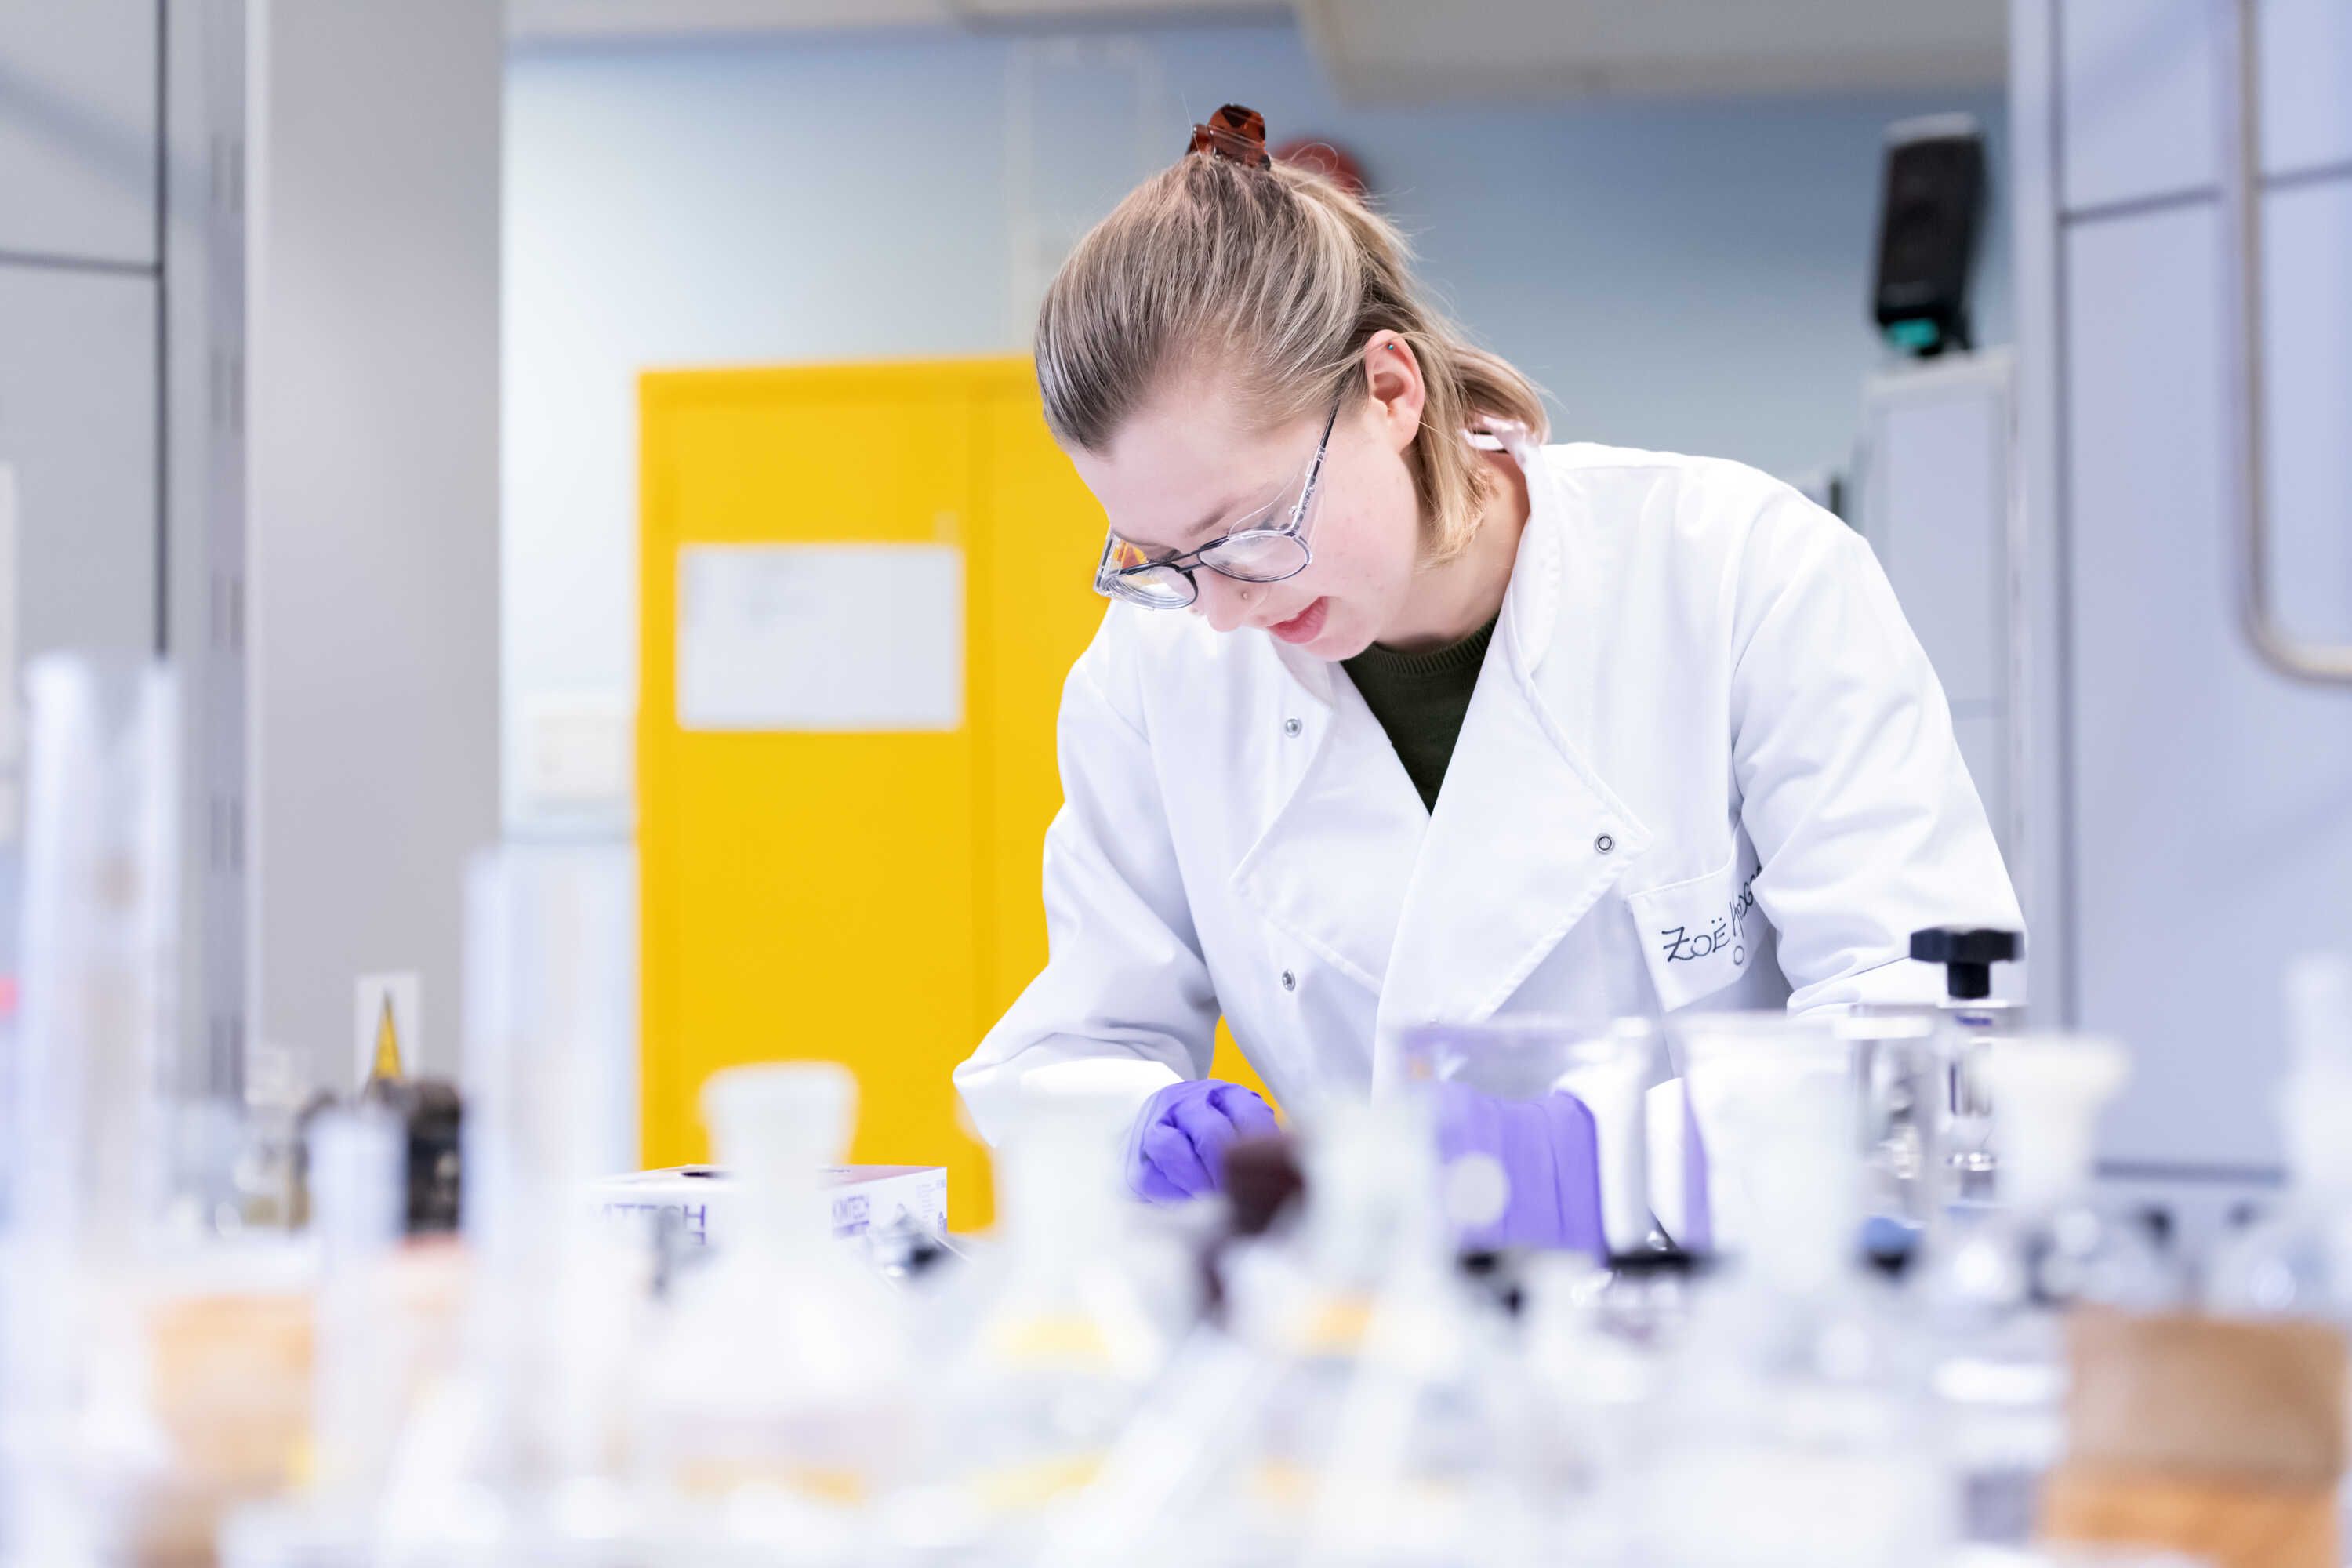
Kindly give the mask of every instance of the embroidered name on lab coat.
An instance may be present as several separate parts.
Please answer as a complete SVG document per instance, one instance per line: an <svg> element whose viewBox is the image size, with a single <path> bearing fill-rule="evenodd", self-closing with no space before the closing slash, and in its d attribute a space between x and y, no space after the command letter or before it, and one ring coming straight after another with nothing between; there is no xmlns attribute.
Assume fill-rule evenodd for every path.
<svg viewBox="0 0 2352 1568"><path fill-rule="evenodd" d="M1658 929L1667 963L1703 961L1727 952L1734 969L1743 969L1748 960L1747 923L1755 908L1753 885L1757 873L1751 873L1724 911L1701 929L1685 924Z"/></svg>

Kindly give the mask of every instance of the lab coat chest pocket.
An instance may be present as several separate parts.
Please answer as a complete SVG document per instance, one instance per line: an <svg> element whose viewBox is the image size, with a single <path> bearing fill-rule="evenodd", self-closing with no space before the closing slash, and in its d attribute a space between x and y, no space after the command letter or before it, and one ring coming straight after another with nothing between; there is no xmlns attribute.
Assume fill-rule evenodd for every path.
<svg viewBox="0 0 2352 1568"><path fill-rule="evenodd" d="M1754 887L1759 867L1757 853L1744 833L1736 833L1732 857L1714 871L1625 897L1663 1011L1675 1010L1723 988L1744 976L1764 952L1765 918L1756 906Z"/></svg>

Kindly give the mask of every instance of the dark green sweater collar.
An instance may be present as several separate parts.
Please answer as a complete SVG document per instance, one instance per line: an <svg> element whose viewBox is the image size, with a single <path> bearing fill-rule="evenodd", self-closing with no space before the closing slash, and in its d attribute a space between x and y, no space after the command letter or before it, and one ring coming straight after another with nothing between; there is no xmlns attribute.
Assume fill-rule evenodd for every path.
<svg viewBox="0 0 2352 1568"><path fill-rule="evenodd" d="M1380 679L1402 680L1433 678L1480 667L1496 626L1498 616L1458 642L1431 650L1412 652L1391 649L1375 644L1344 662L1351 673L1360 671Z"/></svg>

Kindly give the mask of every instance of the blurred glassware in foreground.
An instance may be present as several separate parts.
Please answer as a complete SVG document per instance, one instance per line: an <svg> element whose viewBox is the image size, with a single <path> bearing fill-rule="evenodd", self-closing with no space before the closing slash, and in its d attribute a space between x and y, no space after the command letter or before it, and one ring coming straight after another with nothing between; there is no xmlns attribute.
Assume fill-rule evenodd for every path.
<svg viewBox="0 0 2352 1568"><path fill-rule="evenodd" d="M169 1205L175 1044L176 879L174 763L177 711L170 679L163 670L51 656L26 671L28 748L24 915L25 1008L9 1100L10 1227L0 1321L0 1418L6 1426L5 1494L0 1494L0 1559L28 1563L103 1562L126 1554L141 1530L139 1479L167 1474L172 1458L143 1385L121 1372L141 1363L137 1267L158 1247Z"/></svg>
<svg viewBox="0 0 2352 1568"><path fill-rule="evenodd" d="M683 1564L756 1560L840 1561L875 1531L877 1504L894 1486L914 1440L914 1370L900 1300L857 1254L836 1245L822 1185L824 1172L845 1156L854 1122L856 1083L847 1069L829 1063L777 1063L726 1069L706 1084L702 1103L719 1156L739 1183L737 1234L709 1266L679 1279L636 1376L635 1439L649 1563Z"/></svg>
<svg viewBox="0 0 2352 1568"><path fill-rule="evenodd" d="M1784 1140L1776 1120L1779 1106L1801 1089L1804 1106L1834 1102L1843 1109L1843 1121L1832 1132L1841 1157L1852 1155L1863 1143L1864 1122L1853 1086L1853 1052L1832 1019L1770 1012L1691 1014L1675 1020L1673 1038L1693 1122L1704 1145L1703 1178L1715 1251L1737 1257L1756 1241L1759 1195L1777 1174L1775 1161Z"/></svg>
<svg viewBox="0 0 2352 1568"><path fill-rule="evenodd" d="M1948 1208L1954 1185L1945 1152L1946 1119L1940 1106L1949 1089L1949 1068L1934 1019L1917 1013L1858 1013L1837 1021L1835 1028L1848 1047L1859 1105L1861 1145L1865 1163L1864 1245L1874 1261L1893 1270L1906 1267Z"/></svg>
<svg viewBox="0 0 2352 1568"><path fill-rule="evenodd" d="M2179 1275L2091 1198L2093 1131L2125 1068L2111 1042L2010 1033L2011 1016L1979 1006L1676 1017L1670 1172L1647 1160L1664 1062L1655 1025L1499 1021L1423 1032L1396 1094L1316 1107L1281 1137L1234 1147L1232 1198L1161 1212L1129 1201L1118 1173L1129 1087L1064 1074L998 1152L1003 1226L971 1254L841 1245L816 1183L848 1143L855 1098L845 1070L814 1062L743 1067L711 1080L705 1110L741 1206L733 1241L667 1283L589 1202L635 1025L633 882L626 852L514 847L481 858L468 881L463 1247L428 1237L455 1194L453 1094L376 1084L352 1104L307 1096L295 1053L258 1051L243 1132L173 1057L169 683L61 662L36 671L24 1043L9 1060L11 1219L0 1240L0 1561L12 1568L144 1568L218 1557L232 1568L647 1568L682 1563L1078 1568L1456 1568L1461 1563L1864 1568L1948 1561L1953 1542L2021 1543L2063 1440L2061 1314L2077 1305L2172 1306ZM2287 1124L2299 1179L2294 1205L2225 1253L2212 1293L2235 1310L2341 1315L2352 1163L2333 1141L2352 1116L2352 969L2298 970ZM1719 1257L1672 1247L1654 1211L1680 1175L1702 1189L1676 1217L1716 1212ZM1465 1104L1496 1126L1539 1130L1549 1165L1502 1140L1463 1137ZM1865 1263L1865 1219L1901 1226L1907 1273ZM1504 1226L1517 1173L1551 1205L1549 1229ZM1465 1257L1462 1239L1554 1244ZM1979 1163L1938 1158L1954 1130Z"/></svg>
<svg viewBox="0 0 2352 1568"><path fill-rule="evenodd" d="M632 858L625 847L509 846L477 858L467 886L464 1202L468 1274L460 1365L422 1393L387 1475L378 1552L386 1563L438 1568L520 1562L600 1565L624 1561L635 1528L625 1471L628 1381L643 1296L644 1258L616 1240L581 1195L597 1176L620 1065L634 1058L635 882Z"/></svg>
<svg viewBox="0 0 2352 1568"><path fill-rule="evenodd" d="M400 1123L380 1108L330 1111L317 1122L311 1136L311 1227L320 1254L314 1307L307 1472L286 1499L251 1506L230 1519L221 1535L220 1553L225 1568L336 1568L367 1562L386 1471L406 1415L411 1381L395 1259L401 1241L404 1142Z"/></svg>
<svg viewBox="0 0 2352 1568"><path fill-rule="evenodd" d="M940 1292L932 1346L934 1422L922 1453L917 1487L897 1510L909 1552L950 1556L986 1541L1015 1561L1032 1557L1048 1538L1073 1541L1061 1518L1073 1499L1096 1482L1114 1444L1139 1415L1200 1310L1197 1269L1168 1221L1129 1197L1121 1159L1136 1101L1116 1080L1089 1082L1085 1064L1066 1064L1054 1091L1026 1105L997 1153L999 1229L992 1244Z"/></svg>
<svg viewBox="0 0 2352 1568"><path fill-rule="evenodd" d="M1723 1279L1702 1295L1671 1365L1642 1462L1638 1510L1642 1535L1660 1561L1697 1568L1796 1565L1892 1568L1931 1560L1952 1541L1952 1511L1923 1341L1887 1282L1863 1268L1858 1251L1864 1173L1849 1045L1828 1023L1725 1015L1691 1020L1678 1034L1692 1103L1707 1142L1717 1222L1734 1247Z"/></svg>
<svg viewBox="0 0 2352 1568"><path fill-rule="evenodd" d="M1922 1146L1932 1148L1932 1163L1923 1172L1917 1204L1924 1223L1932 1224L1948 1205L1989 1198L1996 1161L1991 1142L1994 1109L1976 1067L1983 1041L2023 1031L2029 1019L2023 1004L1992 997L1995 966L2018 962L2024 950L2021 932L1995 929L1932 927L1912 932L1909 952L1914 962L1935 965L1945 971L1944 994L1933 1002L1863 1004L1853 1010L1857 1018L1910 1016L1930 1020L1934 1026L1933 1050L1925 1062L1934 1078L1910 1096L1907 1109Z"/></svg>
<svg viewBox="0 0 2352 1568"><path fill-rule="evenodd" d="M1417 1096L1401 1095L1364 1104L1327 1107L1306 1136L1306 1199L1295 1220L1245 1249L1231 1268L1233 1334L1257 1360L1251 1407L1234 1426L1215 1520L1224 1552L1237 1561L1441 1562L1478 1552L1507 1559L1516 1548L1510 1471L1505 1461L1502 1328L1455 1268L1454 1221L1446 1214L1431 1106Z"/></svg>
<svg viewBox="0 0 2352 1568"><path fill-rule="evenodd" d="M1969 1540L2021 1543L2032 1531L2038 1488L2063 1452L2064 1367L2060 1313L2085 1303L2154 1311L2178 1303L2179 1279L2138 1225L2108 1214L2094 1197L2093 1167L2098 1118L2126 1079L2128 1060L2115 1041L2094 1037L2031 1034L1985 1042L1976 1067L1996 1107L1997 1204L1975 1203L1958 1207L1927 1255L1918 1283L1921 1306L1937 1344L1937 1388L1950 1417Z"/></svg>

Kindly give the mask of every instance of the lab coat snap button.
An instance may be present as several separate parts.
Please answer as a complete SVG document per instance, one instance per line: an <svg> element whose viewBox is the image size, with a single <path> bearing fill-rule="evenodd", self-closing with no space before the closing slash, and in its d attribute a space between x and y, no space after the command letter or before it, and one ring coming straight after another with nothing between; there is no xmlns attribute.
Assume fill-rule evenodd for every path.
<svg viewBox="0 0 2352 1568"><path fill-rule="evenodd" d="M1296 738L1303 731L1303 724L1301 721L1294 717L1284 720L1283 729L1286 736Z"/></svg>
<svg viewBox="0 0 2352 1568"><path fill-rule="evenodd" d="M1614 839L1611 835L1604 833L1596 837L1593 847L1597 852L1605 856L1614 849Z"/></svg>
<svg viewBox="0 0 2352 1568"><path fill-rule="evenodd" d="M1286 992L1295 991L1297 983L1294 973L1288 970L1281 972L1280 980L1281 984Z"/></svg>

